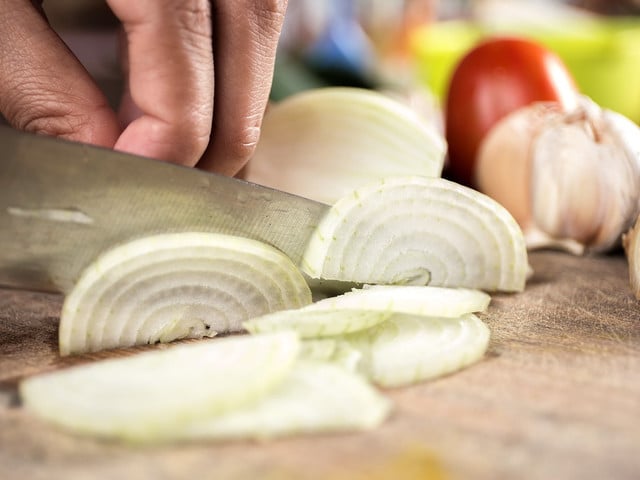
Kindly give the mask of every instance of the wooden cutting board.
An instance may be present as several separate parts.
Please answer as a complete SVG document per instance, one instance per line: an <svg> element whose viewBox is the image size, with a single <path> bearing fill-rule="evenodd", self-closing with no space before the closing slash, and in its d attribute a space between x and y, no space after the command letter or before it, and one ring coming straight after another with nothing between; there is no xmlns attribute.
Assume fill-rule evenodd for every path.
<svg viewBox="0 0 640 480"><path fill-rule="evenodd" d="M57 296L0 289L0 479L7 479L230 479L501 479L640 479L640 303L633 298L628 286L626 262L622 256L579 258L555 252L540 252L530 256L535 273L523 294L494 296L489 312L483 316L493 333L486 360L454 375L420 385L388 392L395 403L394 415L374 432L291 438L268 443L236 442L137 448L72 436L37 421L20 407L15 388L20 377L88 359L61 360L56 354L57 326L62 299Z"/></svg>

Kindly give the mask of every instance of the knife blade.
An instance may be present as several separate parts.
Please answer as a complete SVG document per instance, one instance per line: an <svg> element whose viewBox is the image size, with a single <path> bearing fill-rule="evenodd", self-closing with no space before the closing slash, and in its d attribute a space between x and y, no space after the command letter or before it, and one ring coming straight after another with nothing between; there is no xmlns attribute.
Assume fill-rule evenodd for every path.
<svg viewBox="0 0 640 480"><path fill-rule="evenodd" d="M308 239L328 208L325 204L240 180L106 149L17 131L8 127L0 127L0 285L40 291L66 292L74 285L83 269L102 251L127 240L156 233L187 231L220 232L259 240L278 248L299 264Z"/></svg>

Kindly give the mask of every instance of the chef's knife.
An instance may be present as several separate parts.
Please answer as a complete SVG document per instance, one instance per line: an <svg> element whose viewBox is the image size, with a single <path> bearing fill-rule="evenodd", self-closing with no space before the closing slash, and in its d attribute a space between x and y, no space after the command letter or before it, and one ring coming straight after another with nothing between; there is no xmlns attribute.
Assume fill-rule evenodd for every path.
<svg viewBox="0 0 640 480"><path fill-rule="evenodd" d="M162 232L195 231L227 233L263 241L283 251L295 262L299 262L308 239L329 206L317 202L240 180L96 147L16 131L8 127L0 127L0 285L26 289L65 292L76 282L82 270L101 252L119 243L142 236Z"/></svg>

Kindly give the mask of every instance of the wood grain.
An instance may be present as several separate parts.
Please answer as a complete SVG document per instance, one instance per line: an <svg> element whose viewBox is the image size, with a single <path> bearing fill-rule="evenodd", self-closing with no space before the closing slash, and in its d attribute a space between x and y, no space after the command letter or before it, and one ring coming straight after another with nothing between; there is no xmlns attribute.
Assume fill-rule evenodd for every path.
<svg viewBox="0 0 640 480"><path fill-rule="evenodd" d="M393 416L378 430L368 433L299 437L266 443L240 442L137 448L76 437L38 422L20 407L15 388L20 377L68 365L57 356L57 323L62 299L56 296L0 289L0 479L169 479L192 478L242 479L503 479L640 479L640 306L629 291L626 264L622 256L578 258L556 252L540 252L530 256L535 273L523 294L494 296L489 312L483 316L493 334L486 360L462 372L417 386L388 392L396 406ZM84 357L71 362L92 360Z"/></svg>

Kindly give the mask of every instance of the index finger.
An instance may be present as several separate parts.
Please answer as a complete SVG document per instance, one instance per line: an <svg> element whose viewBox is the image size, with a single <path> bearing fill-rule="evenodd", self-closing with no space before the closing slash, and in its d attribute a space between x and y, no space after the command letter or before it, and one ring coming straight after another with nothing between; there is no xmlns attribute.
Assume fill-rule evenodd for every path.
<svg viewBox="0 0 640 480"><path fill-rule="evenodd" d="M207 146L210 137L213 102L213 66L211 36L211 10L209 0L107 0L110 7L123 24L127 44L128 66L128 89L132 100L142 114L127 126L116 143L115 148L132 153L191 166L195 165Z"/></svg>

